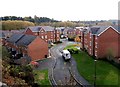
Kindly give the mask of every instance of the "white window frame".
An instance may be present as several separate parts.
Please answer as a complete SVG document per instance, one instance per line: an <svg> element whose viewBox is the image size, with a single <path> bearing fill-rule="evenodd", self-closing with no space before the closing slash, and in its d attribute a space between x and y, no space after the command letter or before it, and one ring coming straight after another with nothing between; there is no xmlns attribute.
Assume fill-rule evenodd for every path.
<svg viewBox="0 0 120 87"><path fill-rule="evenodd" d="M57 37L59 37L59 34L57 34Z"/></svg>
<svg viewBox="0 0 120 87"><path fill-rule="evenodd" d="M92 54L91 49L90 50L90 54Z"/></svg>
<svg viewBox="0 0 120 87"><path fill-rule="evenodd" d="M96 43L95 48L97 48L97 44Z"/></svg>
<svg viewBox="0 0 120 87"><path fill-rule="evenodd" d="M97 58L97 51L95 51L95 55Z"/></svg>
<svg viewBox="0 0 120 87"><path fill-rule="evenodd" d="M47 39L47 35L45 35L45 39Z"/></svg>
<svg viewBox="0 0 120 87"><path fill-rule="evenodd" d="M44 39L44 36L41 36L42 39Z"/></svg>
<svg viewBox="0 0 120 87"><path fill-rule="evenodd" d="M95 44L98 44L96 41Z"/></svg>
<svg viewBox="0 0 120 87"><path fill-rule="evenodd" d="M44 32L42 29L41 32Z"/></svg>
<svg viewBox="0 0 120 87"><path fill-rule="evenodd" d="M90 40L90 46L92 46L92 42Z"/></svg>

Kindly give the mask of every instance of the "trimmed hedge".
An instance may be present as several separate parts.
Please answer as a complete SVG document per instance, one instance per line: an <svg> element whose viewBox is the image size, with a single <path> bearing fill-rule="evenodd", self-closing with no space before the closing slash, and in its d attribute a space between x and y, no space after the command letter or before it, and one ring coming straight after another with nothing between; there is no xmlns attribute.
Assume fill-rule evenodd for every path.
<svg viewBox="0 0 120 87"><path fill-rule="evenodd" d="M67 49L71 54L75 54L79 53L79 50L76 48L72 49L71 47L71 49Z"/></svg>

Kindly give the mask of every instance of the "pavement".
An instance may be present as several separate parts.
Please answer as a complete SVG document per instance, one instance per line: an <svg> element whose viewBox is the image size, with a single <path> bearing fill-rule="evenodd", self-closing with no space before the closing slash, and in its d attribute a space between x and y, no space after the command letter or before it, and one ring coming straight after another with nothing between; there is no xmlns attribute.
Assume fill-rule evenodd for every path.
<svg viewBox="0 0 120 87"><path fill-rule="evenodd" d="M53 58L48 58L46 59L37 61L39 64L40 65L36 68L34 69L41 70L48 69L52 68L54 63L55 63Z"/></svg>
<svg viewBox="0 0 120 87"><path fill-rule="evenodd" d="M71 68L70 66L71 72L72 72L74 76L77 80L78 81L84 85L90 85L88 81L83 78L79 73L76 66L77 66L76 62L72 56L71 61Z"/></svg>

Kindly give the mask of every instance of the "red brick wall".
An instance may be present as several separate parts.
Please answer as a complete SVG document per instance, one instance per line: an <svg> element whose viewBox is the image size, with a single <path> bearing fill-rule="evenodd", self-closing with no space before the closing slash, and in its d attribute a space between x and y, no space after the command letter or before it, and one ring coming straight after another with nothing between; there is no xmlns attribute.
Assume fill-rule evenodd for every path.
<svg viewBox="0 0 120 87"><path fill-rule="evenodd" d="M85 40L85 35L83 31L81 34L81 37L82 49L84 49L84 45L85 43L84 38Z"/></svg>
<svg viewBox="0 0 120 87"><path fill-rule="evenodd" d="M76 35L76 31L75 30L73 31L67 31L68 35L68 36L72 36Z"/></svg>
<svg viewBox="0 0 120 87"><path fill-rule="evenodd" d="M44 29L40 30L39 34L38 32L33 32L29 29L26 29L28 30L24 33L27 34L32 35L39 36L45 41L48 42L48 40L53 41L51 42L60 41L60 32L58 31L59 32L51 31L45 31ZM57 37L55 39L55 34ZM45 37L47 34L47 38ZM59 38L58 35L57 34L59 34ZM55 32L55 33L54 34L54 32ZM42 37L43 37L44 38L42 38Z"/></svg>
<svg viewBox="0 0 120 87"><path fill-rule="evenodd" d="M108 30L101 34L98 38L98 49L97 53L99 54L97 54L99 58L102 58L107 56L109 48L110 49L111 49L113 54L114 54L115 57L119 56L118 55L118 33L111 28L108 29Z"/></svg>
<svg viewBox="0 0 120 87"><path fill-rule="evenodd" d="M87 51L91 56L93 54L92 49L92 35L90 39L90 33L86 33L88 34L85 34L84 42L85 46L84 44L86 51L87 49ZM90 46L90 42L91 40L91 44Z"/></svg>
<svg viewBox="0 0 120 87"><path fill-rule="evenodd" d="M76 29L76 35L80 35L81 37L81 31L78 29Z"/></svg>
<svg viewBox="0 0 120 87"><path fill-rule="evenodd" d="M28 54L34 62L34 60L37 60L45 58L45 55L48 55L48 44L43 40L38 37L28 46Z"/></svg>
<svg viewBox="0 0 120 87"><path fill-rule="evenodd" d="M120 58L120 33L118 36L118 58Z"/></svg>
<svg viewBox="0 0 120 87"><path fill-rule="evenodd" d="M52 31L47 31L47 38L48 40L52 40L52 43L54 39L55 41L54 32Z"/></svg>
<svg viewBox="0 0 120 87"><path fill-rule="evenodd" d="M60 31L59 30L55 30L55 34L54 35L55 41L60 41Z"/></svg>
<svg viewBox="0 0 120 87"><path fill-rule="evenodd" d="M30 35L34 35L34 33L28 28L25 33L26 34Z"/></svg>
<svg viewBox="0 0 120 87"><path fill-rule="evenodd" d="M99 47L98 42L98 38L99 37L95 36L95 45L94 49L95 47L95 52L94 53L97 58L98 56L98 49Z"/></svg>
<svg viewBox="0 0 120 87"><path fill-rule="evenodd" d="M47 42L47 38L44 37L48 34L47 33L44 29L41 29L39 33L39 35L42 39ZM44 38L42 38L42 37L43 37Z"/></svg>

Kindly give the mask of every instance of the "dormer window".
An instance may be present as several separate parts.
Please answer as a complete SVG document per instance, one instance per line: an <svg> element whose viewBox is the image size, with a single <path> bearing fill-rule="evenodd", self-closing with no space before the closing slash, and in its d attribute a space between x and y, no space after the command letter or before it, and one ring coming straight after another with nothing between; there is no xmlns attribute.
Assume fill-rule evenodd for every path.
<svg viewBox="0 0 120 87"><path fill-rule="evenodd" d="M90 39L92 35L90 32Z"/></svg>
<svg viewBox="0 0 120 87"><path fill-rule="evenodd" d="M42 29L41 32L44 32Z"/></svg>

